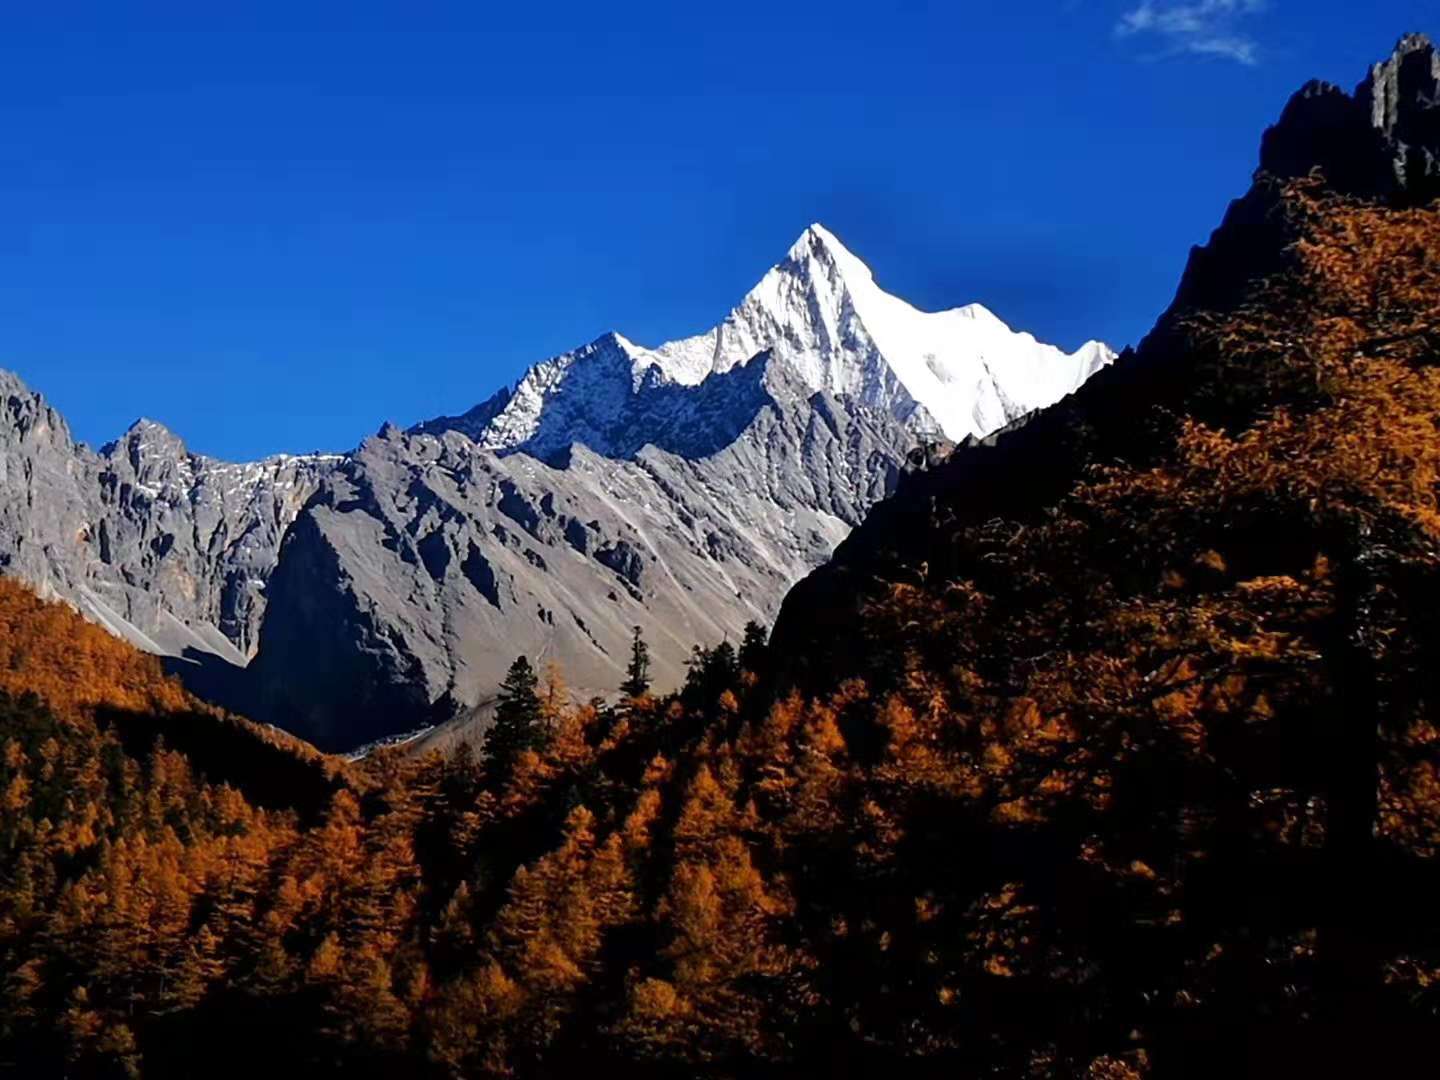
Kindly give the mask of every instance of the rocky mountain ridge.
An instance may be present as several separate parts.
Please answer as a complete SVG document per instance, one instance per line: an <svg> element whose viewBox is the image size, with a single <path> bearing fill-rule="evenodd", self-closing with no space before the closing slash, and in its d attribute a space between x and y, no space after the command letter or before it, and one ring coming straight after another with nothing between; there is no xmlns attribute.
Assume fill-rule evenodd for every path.
<svg viewBox="0 0 1440 1080"><path fill-rule="evenodd" d="M353 452L233 465L194 455L165 427L145 420L98 453L76 443L44 400L7 376L0 457L7 478L0 513L0 564L148 650L166 655L198 691L338 750L483 706L515 654L561 662L580 691L608 692L616 683L633 627L640 626L653 647L657 684L676 684L693 643L737 638L746 621L770 622L790 585L822 560L893 486L909 452L919 443L985 433L1066 394L1111 359L1097 342L1069 355L1010 329L979 305L931 315L881 292L864 265L818 225L811 228L719 327L705 335L646 350L615 333L544 363L470 412L401 431L390 424Z"/></svg>
<svg viewBox="0 0 1440 1080"><path fill-rule="evenodd" d="M211 654L240 665L253 656L265 610L265 587L277 561L282 538L324 476L340 459L338 455L277 456L249 464L233 464L190 452L178 436L153 421L139 420L118 440L96 451L74 439L62 415L11 374L0 370L0 570L30 582L44 594L68 600L95 621L147 651L164 655Z"/></svg>

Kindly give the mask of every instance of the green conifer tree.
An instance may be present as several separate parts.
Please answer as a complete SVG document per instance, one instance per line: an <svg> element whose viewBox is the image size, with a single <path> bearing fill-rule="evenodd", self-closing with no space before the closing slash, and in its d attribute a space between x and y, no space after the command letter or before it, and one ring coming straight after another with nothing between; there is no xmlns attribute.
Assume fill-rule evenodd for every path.
<svg viewBox="0 0 1440 1080"><path fill-rule="evenodd" d="M485 744L486 761L492 776L508 775L519 755L526 750L540 750L545 746L547 733L543 724L542 705L537 689L538 678L527 657L521 655L515 660L500 687L494 725L488 733Z"/></svg>
<svg viewBox="0 0 1440 1080"><path fill-rule="evenodd" d="M768 636L767 630L757 622L752 620L745 625L739 656L740 666L745 670L758 673L764 669L768 646L767 642Z"/></svg>
<svg viewBox="0 0 1440 1080"><path fill-rule="evenodd" d="M650 659L648 645L643 639L640 625L633 628L632 650L625 680L620 689L627 698L638 698L648 693L651 683L649 675Z"/></svg>

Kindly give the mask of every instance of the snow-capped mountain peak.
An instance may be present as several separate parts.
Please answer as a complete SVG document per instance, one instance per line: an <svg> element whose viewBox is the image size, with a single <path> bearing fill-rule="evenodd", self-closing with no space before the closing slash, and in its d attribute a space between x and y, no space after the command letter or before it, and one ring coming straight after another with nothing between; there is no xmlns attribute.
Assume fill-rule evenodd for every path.
<svg viewBox="0 0 1440 1080"><path fill-rule="evenodd" d="M431 421L420 430L460 430L490 450L526 449L546 455L577 440L604 454L613 445L634 443L635 400L655 386L693 387L766 354L811 391L824 391L885 411L920 434L942 434L952 439L985 435L1070 393L1115 355L1102 343L1090 342L1071 355L1014 330L979 303L939 312L923 312L880 288L868 267L822 224L812 224L717 327L701 334L648 349L613 331L578 349L535 365L508 395L499 395L464 416Z"/></svg>
<svg viewBox="0 0 1440 1080"><path fill-rule="evenodd" d="M787 252L785 260L773 269L779 270L787 263L803 264L812 258L822 265L834 267L841 275L849 275L864 279L870 279L872 274L868 266L850 252L836 236L821 224L817 222L808 226Z"/></svg>
<svg viewBox="0 0 1440 1080"><path fill-rule="evenodd" d="M743 355L763 343L799 371L813 388L852 396L869 405L883 407L920 428L931 426L953 439L988 434L1026 412L1048 404L1070 392L1114 356L1105 346L1092 341L1070 357L1024 333L1017 333L982 305L974 303L942 312L923 312L880 288L869 268L829 231L817 223L806 230L781 263L764 278L719 329L715 371L744 362Z"/></svg>
<svg viewBox="0 0 1440 1080"><path fill-rule="evenodd" d="M798 262L808 258L819 260L822 265L828 264L834 267L840 277L848 281L867 282L873 281L873 274L869 267L849 250L834 234L819 222L809 225L787 254L788 259Z"/></svg>

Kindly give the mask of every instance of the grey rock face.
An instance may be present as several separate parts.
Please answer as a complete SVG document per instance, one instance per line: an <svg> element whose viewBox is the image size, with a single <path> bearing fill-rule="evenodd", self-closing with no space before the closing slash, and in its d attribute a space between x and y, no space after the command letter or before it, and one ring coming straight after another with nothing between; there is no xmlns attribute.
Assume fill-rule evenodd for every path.
<svg viewBox="0 0 1440 1080"><path fill-rule="evenodd" d="M282 537L324 477L342 460L339 456L280 456L249 464L232 464L190 453L175 435L155 422L141 421L101 452L99 538L102 561L118 567L146 591L164 596L167 607L185 623L212 626L247 660L255 651L265 610L265 586L276 563Z"/></svg>
<svg viewBox="0 0 1440 1080"><path fill-rule="evenodd" d="M260 701L257 712L328 747L351 746L412 728L419 718L446 719L487 700L516 654L538 663L558 660L577 691L613 693L635 625L652 645L657 685L678 685L692 644L737 637L747 620L771 621L789 585L825 558L873 502L891 489L912 436L892 419L822 395L803 396L787 372L760 359L746 368L752 389L765 394L740 433L710 455L691 459L650 444L623 460L602 456L581 445L570 446L563 464L482 449L461 433L387 432L369 440L327 478L288 536L270 590L272 600L251 674Z"/></svg>
<svg viewBox="0 0 1440 1080"><path fill-rule="evenodd" d="M10 373L0 371L0 532L0 569L24 578L48 595L58 595L79 586L97 555L94 515L98 461L78 449L62 416Z"/></svg>
<svg viewBox="0 0 1440 1080"><path fill-rule="evenodd" d="M1413 34L1401 39L1390 59L1374 65L1368 78L1357 90L1356 99L1368 112L1372 127L1384 134L1388 144L1391 171L1398 188L1413 192L1418 199L1425 199L1440 191L1440 54L1426 35Z"/></svg>
<svg viewBox="0 0 1440 1080"><path fill-rule="evenodd" d="M1307 84L1291 99L1277 124L1264 134L1260 171L1284 178L1302 176L1319 166L1334 189L1363 197L1399 197L1421 203L1440 193L1440 55L1427 37L1416 33L1400 40L1390 58L1374 66L1352 96L1332 84L1317 81Z"/></svg>
<svg viewBox="0 0 1440 1080"><path fill-rule="evenodd" d="M96 452L74 440L60 414L11 374L0 371L0 569L31 582L45 594L67 600L96 621L148 651L165 655L210 654L241 665L253 654L265 608L265 585L275 565L282 536L338 457L278 457L240 466L190 453L174 434L154 422L140 420L118 441Z"/></svg>

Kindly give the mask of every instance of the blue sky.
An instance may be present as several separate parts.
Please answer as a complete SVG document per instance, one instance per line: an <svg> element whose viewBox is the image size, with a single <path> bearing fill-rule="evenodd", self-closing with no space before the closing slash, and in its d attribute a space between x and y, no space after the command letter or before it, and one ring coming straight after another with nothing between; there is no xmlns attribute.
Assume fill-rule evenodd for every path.
<svg viewBox="0 0 1440 1080"><path fill-rule="evenodd" d="M403 424L468 407L536 361L613 329L651 345L713 325L813 219L824 222L873 268L882 285L924 308L983 302L1012 324L1070 348L1093 336L1121 346L1140 337L1170 298L1190 244L1203 240L1253 170L1260 135L1294 89L1313 75L1351 86L1409 29L1440 30L1434 2L1311 0L1079 0L921 3L531 4L499 16L485 3L246 3L222 14L210 4L74 2L7 12L0 63L0 359L66 412L79 436L98 445L143 414L170 424L197 450L231 457L352 446L388 418Z"/></svg>

